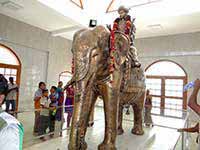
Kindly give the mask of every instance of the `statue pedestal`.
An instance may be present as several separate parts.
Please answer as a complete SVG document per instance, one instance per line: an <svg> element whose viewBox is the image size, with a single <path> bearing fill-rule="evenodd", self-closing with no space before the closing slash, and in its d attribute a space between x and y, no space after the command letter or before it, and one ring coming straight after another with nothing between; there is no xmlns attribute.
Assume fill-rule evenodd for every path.
<svg viewBox="0 0 200 150"><path fill-rule="evenodd" d="M132 134L131 131L130 125L124 125L124 134L122 135L118 135L117 137L116 146L118 150L143 150L153 143L156 136L155 132L154 132L153 128L144 128L144 130L145 134L141 136L135 135ZM86 138L88 145L88 150L93 150L97 149L98 144L102 142L103 138L104 131L101 130L105 128L103 127L99 128L99 130L101 133L99 132L98 131L98 130L94 125L94 128L90 128L88 131L90 134L87 134ZM96 134L91 135L91 133L94 133ZM97 134L94 132L98 132ZM100 134L102 135L99 135Z"/></svg>
<svg viewBox="0 0 200 150"><path fill-rule="evenodd" d="M130 149L139 150L144 150L150 146L148 145L150 145L154 142L156 135L152 130L152 129L148 128L150 129L145 128L147 129L144 128L144 130L145 134L141 136L131 134L129 129L124 131L127 131L124 134L117 137L117 142L116 144L118 149L121 150L121 149L126 150L132 150Z"/></svg>
<svg viewBox="0 0 200 150"><path fill-rule="evenodd" d="M144 130L145 134L141 136L131 134L131 130L133 126L133 122L132 121L128 121L128 118L133 118L132 114L123 118L127 118L123 121L123 125L124 133L125 134L117 136L116 144L117 150L167 150L176 148L181 149L181 141L180 137L181 133L177 132L177 128L182 128L184 127L186 123L186 118L182 119L178 118L158 116L153 116L154 123L157 124L152 128L145 128L144 126ZM87 133L85 138L88 145L88 149L86 150L97 150L97 146L103 141L104 135L104 118L102 109L97 109L95 113L94 123L93 127L87 129ZM63 137L55 138L52 139L45 142L40 143L40 141L41 140L35 141L39 143L35 145L23 149L26 150L35 150L42 149L47 150L45 149L52 150L65 150L69 149L67 148L69 140L69 135L70 131L68 130L63 132Z"/></svg>

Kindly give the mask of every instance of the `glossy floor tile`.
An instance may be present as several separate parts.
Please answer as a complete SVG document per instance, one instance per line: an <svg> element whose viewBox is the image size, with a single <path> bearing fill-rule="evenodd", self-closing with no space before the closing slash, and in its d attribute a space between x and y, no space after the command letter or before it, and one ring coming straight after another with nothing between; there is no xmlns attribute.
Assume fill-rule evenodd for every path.
<svg viewBox="0 0 200 150"><path fill-rule="evenodd" d="M177 132L175 128L180 128L184 126L185 120L183 119L172 118L159 116L153 116L153 120L156 125L152 128L144 128L145 132L144 136L138 136L131 134L131 130L133 126L132 120L133 116L132 113L129 115L125 115L123 125L125 132L123 135L117 137L116 145L119 150L166 150L177 149L177 150L181 149L181 143L179 139L181 134ZM26 124L25 129L25 133L24 150L36 150L40 149L45 150L67 150L67 147L69 139L69 130L63 131L63 137L56 138L43 142L37 139L34 139L34 136L32 134L31 126ZM98 144L102 142L104 134L104 116L102 108L96 108L95 113L95 123L93 127L88 129L87 133L86 140L88 144L88 150L93 150L97 149ZM176 148L175 147L176 143L177 144ZM27 130L31 130L31 132L29 131ZM193 150L193 148L190 149Z"/></svg>

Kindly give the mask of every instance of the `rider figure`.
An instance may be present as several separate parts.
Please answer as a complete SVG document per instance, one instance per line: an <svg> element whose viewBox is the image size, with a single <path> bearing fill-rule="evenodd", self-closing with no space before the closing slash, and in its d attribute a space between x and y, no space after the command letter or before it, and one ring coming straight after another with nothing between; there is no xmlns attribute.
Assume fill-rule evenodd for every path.
<svg viewBox="0 0 200 150"><path fill-rule="evenodd" d="M134 35L136 30L135 25L131 21L131 17L132 16L128 15L129 9L125 8L124 6L120 6L118 9L118 12L120 16L116 19L115 20L113 26L113 30L116 31L120 31L127 35L129 38L131 42L130 43L131 47L128 53L128 58L132 60L132 66L134 67L138 67L138 69L141 65L138 60L137 55L137 49L134 47L133 42L133 41L135 37L135 35Z"/></svg>

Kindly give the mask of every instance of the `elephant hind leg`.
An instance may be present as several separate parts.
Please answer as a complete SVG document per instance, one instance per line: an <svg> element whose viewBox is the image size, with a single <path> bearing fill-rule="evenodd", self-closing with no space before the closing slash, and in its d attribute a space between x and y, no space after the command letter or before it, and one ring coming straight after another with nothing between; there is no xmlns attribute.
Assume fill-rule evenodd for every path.
<svg viewBox="0 0 200 150"><path fill-rule="evenodd" d="M133 104L132 105L134 113L134 126L131 132L134 134L138 135L142 135L144 134L143 127L142 122L143 124L142 117L143 107L145 96L145 91L142 96Z"/></svg>
<svg viewBox="0 0 200 150"><path fill-rule="evenodd" d="M119 106L118 113L118 128L117 133L118 135L122 135L124 132L122 125L123 115L123 105L120 104Z"/></svg>

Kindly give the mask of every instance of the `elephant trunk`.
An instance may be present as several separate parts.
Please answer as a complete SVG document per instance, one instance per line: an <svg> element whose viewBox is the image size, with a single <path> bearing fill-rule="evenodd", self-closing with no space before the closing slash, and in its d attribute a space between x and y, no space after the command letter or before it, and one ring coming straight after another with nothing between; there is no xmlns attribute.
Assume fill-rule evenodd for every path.
<svg viewBox="0 0 200 150"><path fill-rule="evenodd" d="M85 141L85 134L89 119L92 102L91 98L93 97L91 95L92 91L92 87L95 76L96 67L92 67L91 60L92 50L94 49L89 49L89 51L85 58L81 59L75 57L75 73L72 78L67 84L66 86L68 86L74 84L75 86L75 95L74 110L72 120L72 125L70 135L70 142L68 146L68 150L80 150L78 149L84 150L88 147ZM83 64L83 62L87 62L87 64ZM84 61L86 59L89 61ZM76 55L77 54L73 55L76 56Z"/></svg>
<svg viewBox="0 0 200 150"><path fill-rule="evenodd" d="M69 86L75 84L75 82L78 82L82 80L87 77L87 75L89 72L91 63L92 51L94 49L89 49L89 51L85 57L83 58L83 62L79 61L82 59L75 57L76 63L77 68L78 66L78 69L76 69L75 74L74 73L70 81L67 81L69 82L65 85L65 89ZM86 60L88 61L85 61Z"/></svg>

